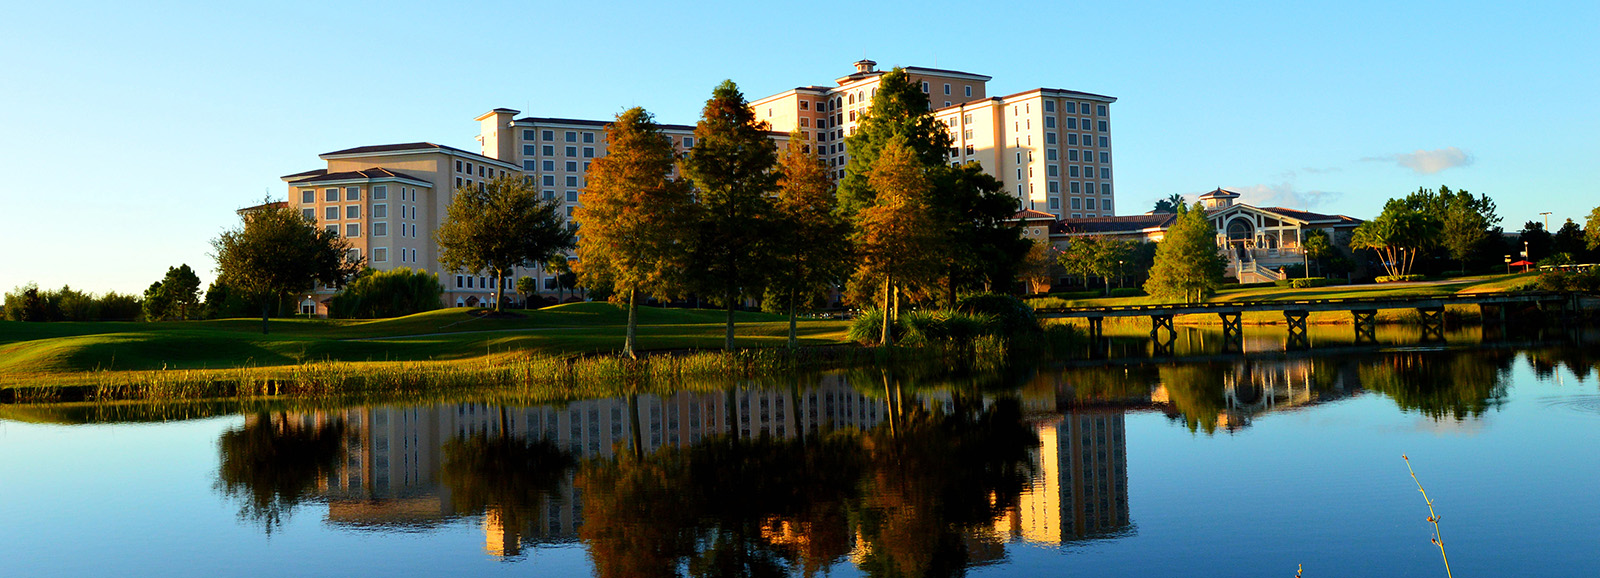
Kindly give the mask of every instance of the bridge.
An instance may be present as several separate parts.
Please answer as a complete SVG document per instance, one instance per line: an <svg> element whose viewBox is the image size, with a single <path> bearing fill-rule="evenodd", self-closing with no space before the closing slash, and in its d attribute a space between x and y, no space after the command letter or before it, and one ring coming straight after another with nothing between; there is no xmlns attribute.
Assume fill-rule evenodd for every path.
<svg viewBox="0 0 1600 578"><path fill-rule="evenodd" d="M1242 342L1242 313L1247 312L1282 312L1289 331L1288 343L1291 348L1308 346L1306 319L1311 312L1328 311L1347 311L1352 315L1357 343L1375 342L1376 315L1379 310L1412 309L1421 315L1424 340L1443 340L1445 306L1451 305L1478 305L1485 321L1507 322L1511 308L1530 306L1558 313L1563 323L1570 317L1567 313L1584 305L1576 294L1544 292L1451 295L1256 301L1237 301L1092 307L1042 308L1034 310L1038 318L1073 319L1079 318L1088 320L1090 338L1097 340L1103 337L1103 321L1109 317L1150 317L1152 324L1150 335L1158 350L1170 352L1177 335L1172 321L1178 315L1215 314L1222 320L1225 343Z"/></svg>

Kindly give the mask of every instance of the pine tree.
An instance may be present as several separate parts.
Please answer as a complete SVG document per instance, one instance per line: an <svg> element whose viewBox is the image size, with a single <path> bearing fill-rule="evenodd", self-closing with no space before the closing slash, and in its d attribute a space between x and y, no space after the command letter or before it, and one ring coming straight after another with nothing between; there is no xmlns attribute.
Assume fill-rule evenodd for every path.
<svg viewBox="0 0 1600 578"><path fill-rule="evenodd" d="M895 137L903 137L919 163L925 167L944 166L953 141L946 126L932 116L928 98L902 68L896 68L881 75L869 109L859 118L855 133L844 139L849 156L846 173L839 186L839 211L848 217L873 204L876 193L870 182L870 173L883 148Z"/></svg>
<svg viewBox="0 0 1600 578"><path fill-rule="evenodd" d="M773 229L775 266L772 270L767 295L764 301L782 306L789 316L788 344L792 348L797 345L796 328L797 310L803 305L811 303L846 276L849 268L849 223L834 213L836 198L828 168L796 132L791 134L786 150L779 161L781 180L775 207L777 220L784 225Z"/></svg>
<svg viewBox="0 0 1600 578"><path fill-rule="evenodd" d="M758 293L769 269L770 247L766 242L772 211L771 195L777 188L776 149L768 135L768 124L755 120L755 114L732 80L725 80L714 91L695 130L695 145L683 161L684 173L693 181L700 206L695 241L691 255L691 269L696 286L704 292L714 295L726 310L725 350L734 349L735 310L744 297Z"/></svg>
<svg viewBox="0 0 1600 578"><path fill-rule="evenodd" d="M1216 246L1216 232L1201 204L1197 203L1193 207L1182 211L1162 241L1157 244L1155 260L1144 288L1149 295L1162 299L1198 302L1212 295L1220 285L1226 266Z"/></svg>
<svg viewBox="0 0 1600 578"><path fill-rule="evenodd" d="M926 169L904 136L897 136L884 146L869 175L869 184L876 193L873 204L857 212L853 239L861 259L856 274L858 278L878 280L881 284L880 302L884 311L881 344L892 345L891 329L898 309L894 294L904 286L925 283L941 271L940 247L943 237L928 202L931 185Z"/></svg>
<svg viewBox="0 0 1600 578"><path fill-rule="evenodd" d="M686 287L687 249L697 217L688 183L671 177L677 157L671 141L644 109L636 107L622 112L606 129L607 155L592 162L583 205L575 211L574 219L583 225L577 246L580 282L587 287L604 289L617 298L627 300L628 318L623 354L636 357L637 313L641 296L647 295L665 299L682 295Z"/></svg>

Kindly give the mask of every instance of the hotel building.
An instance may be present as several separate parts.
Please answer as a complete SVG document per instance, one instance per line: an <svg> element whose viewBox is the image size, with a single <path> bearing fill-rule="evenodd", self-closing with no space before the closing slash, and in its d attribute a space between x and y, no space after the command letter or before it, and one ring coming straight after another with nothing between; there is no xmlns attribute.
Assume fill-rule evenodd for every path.
<svg viewBox="0 0 1600 578"><path fill-rule="evenodd" d="M442 270L433 233L442 222L453 190L505 176L527 179L569 216L582 202L586 174L593 159L606 155L604 128L610 121L518 116L521 112L499 107L479 116L479 153L427 142L364 146L321 154L327 167L284 176L290 206L351 241L352 251L380 271L403 266L440 274L446 307L490 304L500 287L515 301L514 280L521 276L534 277L547 295L557 293L556 277L537 266L517 270L501 281L480 274ZM1001 97L988 97L988 75L907 66L908 76L928 95L934 116L947 125L953 140L948 159L953 164L976 162L1017 198L1019 210L1037 210L1063 219L1114 216L1109 106L1114 97L1042 87ZM835 180L844 176L849 154L844 140L856 130L884 74L872 60L855 62L855 72L835 80L836 87L803 86L751 102L758 119L770 123L776 143L797 131L833 170ZM692 149L694 125L662 124L661 128L682 152ZM326 315L325 299L334 291L321 288L301 304L302 310Z"/></svg>

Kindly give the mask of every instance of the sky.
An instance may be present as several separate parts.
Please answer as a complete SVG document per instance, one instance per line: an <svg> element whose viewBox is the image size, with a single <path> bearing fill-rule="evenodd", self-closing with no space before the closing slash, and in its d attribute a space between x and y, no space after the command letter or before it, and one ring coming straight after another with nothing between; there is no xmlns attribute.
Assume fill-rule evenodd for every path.
<svg viewBox="0 0 1600 578"><path fill-rule="evenodd" d="M1530 220L1582 220L1600 201L1600 2L1019 2L997 3L513 2L372 2L150 3L4 0L0 16L0 291L27 283L92 291L140 292L172 266L187 262L208 282L215 276L210 241L239 222L234 210L287 192L279 176L326 166L317 154L361 145L429 141L477 151L475 116L500 106L535 116L608 119L629 106L644 106L662 122L692 124L716 83L732 78L751 100L798 86L830 84L863 57L891 66L937 67L988 75L990 95L1048 86L1115 96L1111 117L1119 213L1141 212L1173 192L1193 196L1220 186L1239 191L1244 202L1371 218L1388 198L1442 185L1492 196L1509 231Z"/></svg>

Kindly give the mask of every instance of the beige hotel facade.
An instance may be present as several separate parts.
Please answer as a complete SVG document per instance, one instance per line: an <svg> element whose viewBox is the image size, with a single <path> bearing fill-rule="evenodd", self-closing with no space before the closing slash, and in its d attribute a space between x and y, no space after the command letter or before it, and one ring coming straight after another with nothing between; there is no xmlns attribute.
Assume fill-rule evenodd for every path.
<svg viewBox="0 0 1600 578"><path fill-rule="evenodd" d="M590 163L607 152L603 129L610 121L518 116L520 111L498 108L479 116L479 153L427 142L363 146L319 154L326 167L284 176L289 204L320 225L349 239L354 251L378 271L406 267L437 273L445 287L444 306L474 306L491 303L497 287L504 286L507 297L515 301L514 280L522 276L535 277L545 296L557 294L555 278L540 267L520 268L504 281L478 274L442 270L433 233L443 220L453 190L504 176L527 179L568 216L580 205ZM1000 97L988 97L988 76L933 68L905 67L907 74L929 97L934 116L947 125L954 143L948 154L951 164L977 162L1017 198L1019 210L1035 210L1061 218L1107 217L1115 215L1109 108L1113 97L1061 89L1039 88ZM758 119L770 123L776 143L797 131L832 169L836 180L843 177L849 154L844 140L855 131L883 75L872 60L861 60L851 74L835 79L835 86L802 86L751 102ZM662 124L663 130L683 152L694 146L693 125ZM301 311L326 314L325 300L333 290L320 288L301 303Z"/></svg>

